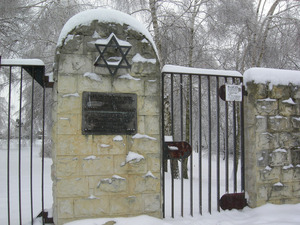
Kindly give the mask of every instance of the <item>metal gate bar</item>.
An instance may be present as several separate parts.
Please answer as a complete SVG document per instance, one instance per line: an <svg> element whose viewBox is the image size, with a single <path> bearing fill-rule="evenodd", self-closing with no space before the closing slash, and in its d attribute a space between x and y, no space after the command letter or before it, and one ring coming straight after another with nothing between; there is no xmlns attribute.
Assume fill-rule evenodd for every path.
<svg viewBox="0 0 300 225"><path fill-rule="evenodd" d="M190 215L193 216L194 212L194 202L198 200L199 214L203 214L203 196L205 188L203 190L203 169L207 170L208 185L206 190L208 194L207 211L212 214L212 199L216 198L216 209L220 212L220 207L219 200L222 193L237 192L239 187L242 193L244 190L244 154L243 149L244 145L243 132L243 106L241 102L220 102L219 97L219 88L226 83L235 84L240 84L242 81L242 77L239 73L227 74L208 74L179 72L163 69L162 78L162 87L163 127L162 136L171 135L177 141L185 141L189 134L189 144L194 148L189 159L189 177L193 178L194 172L193 151L197 150L198 154L198 165L199 181L196 183L191 179L186 183L183 177L183 159L181 159L180 194L180 198L176 200L177 195L175 189L178 180L174 179L172 171L171 172L171 180L170 190L166 189L166 176L163 172L163 180L164 203L163 216L166 217L166 207L169 205L166 202L166 194L170 192L170 207L171 217L175 217L175 212L176 202L180 201L180 215L184 216L185 201L186 185L189 186L189 207ZM207 169L203 168L204 159L202 155L206 152L203 145L204 135L207 135ZM165 101L170 101L170 118L166 117L164 105ZM221 153L221 143L223 144L224 166L224 173L221 173L221 167L220 163ZM169 119L171 130L167 135L165 132L165 122ZM237 175L237 157L241 160L240 170L241 174L239 179ZM233 181L229 183L229 170L233 166ZM212 175L216 176L215 180L217 188L212 184ZM221 189L221 177L224 182L224 189ZM212 157L216 157L216 165L212 163ZM194 188L198 189L197 193L198 197L194 195ZM237 124L237 113L239 114L240 122ZM208 108L202 108L205 101L207 104ZM198 90L195 93L193 85L197 86ZM188 127L188 135L184 130ZM239 142L239 149L237 149L237 142ZM205 125L208 130L203 130ZM241 155L236 155L238 150ZM189 117L188 121L185 120L188 115ZM240 186L236 183L240 180ZM162 158L165 164L166 159ZM197 104L193 104L193 99ZM213 188L217 190L214 193ZM236 137L239 132L240 136ZM239 106L239 111L236 110ZM197 120L199 122L194 124Z"/></svg>
<svg viewBox="0 0 300 225"><path fill-rule="evenodd" d="M199 154L199 158L198 156L199 162L199 211L200 215L202 215L202 166L201 167L200 165L202 165L202 138L201 139L202 132L202 128L201 130L202 124L202 105L201 94L202 90L201 85L201 76L198 76L198 109L199 107L198 114L198 118L199 122L198 127L198 140L199 146L198 144L199 151L198 149Z"/></svg>
<svg viewBox="0 0 300 225"><path fill-rule="evenodd" d="M23 74L23 70L21 67L20 78L20 88L19 86L20 92L19 110L19 145L19 157L18 161L19 167L19 177L20 177L22 177L21 172L21 139L22 133L21 129L22 119L22 92ZM22 222L22 214L21 203L22 199L21 184L21 179L19 178L19 219L21 224ZM9 142L9 139L8 140Z"/></svg>
<svg viewBox="0 0 300 225"><path fill-rule="evenodd" d="M22 59L10 60L1 59L0 55L0 68L9 68L8 81L8 91L7 96L8 96L7 135L7 169L6 173L7 179L7 223L8 225L12 224L11 197L11 179L10 181L11 174L10 167L12 166L11 161L11 129L12 117L11 113L12 103L12 85L13 81L12 78L13 74L19 73L19 77L17 77L19 84L19 110L17 123L18 129L18 151L17 155L18 187L18 212L13 212L18 214L18 220L20 225L23 223L23 210L22 206L23 202L22 183L22 179L23 174L22 167L22 126L23 91L24 69L31 77L31 90L30 129L29 170L29 184L30 190L29 197L30 205L29 207L31 224L34 224L33 179L33 152L34 130L34 121L35 115L34 111L35 99L35 82L41 85L42 91L42 143L41 156L42 154L41 177L41 192L42 216L44 216L44 156L45 134L45 87L52 87L52 83L45 77L45 67L42 61L38 60L26 60ZM45 224L45 218L43 218L41 223Z"/></svg>

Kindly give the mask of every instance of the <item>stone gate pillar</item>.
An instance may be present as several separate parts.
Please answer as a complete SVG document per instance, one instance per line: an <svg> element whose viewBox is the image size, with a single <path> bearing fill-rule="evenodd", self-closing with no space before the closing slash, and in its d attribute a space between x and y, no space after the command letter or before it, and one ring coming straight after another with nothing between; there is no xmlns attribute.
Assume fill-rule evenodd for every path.
<svg viewBox="0 0 300 225"><path fill-rule="evenodd" d="M160 68L155 46L148 31L142 25L129 15L114 10L98 9L83 12L76 15L69 20L64 27L59 38L55 61L54 75L55 83L54 87L53 126L53 165L52 172L54 205L53 203L55 225L83 218L133 216L145 214L161 218L162 205L161 194L161 127Z"/></svg>
<svg viewBox="0 0 300 225"><path fill-rule="evenodd" d="M244 73L244 81L247 86L247 90L248 94L245 98L244 106L245 112L244 116L245 120L245 187L248 194L248 205L251 207L257 207L267 203L280 204L300 203L300 99L300 71L281 70L262 68L251 68Z"/></svg>

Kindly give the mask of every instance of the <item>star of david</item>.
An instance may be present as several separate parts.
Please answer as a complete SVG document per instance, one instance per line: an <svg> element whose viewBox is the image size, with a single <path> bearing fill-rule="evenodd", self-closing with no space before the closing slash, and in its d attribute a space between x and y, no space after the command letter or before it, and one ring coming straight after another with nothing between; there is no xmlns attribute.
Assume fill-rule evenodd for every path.
<svg viewBox="0 0 300 225"><path fill-rule="evenodd" d="M126 57L131 48L131 44L125 41L119 40L113 33L106 39L102 39L95 41L95 45L97 49L100 54L97 58L94 64L96 66L102 67L106 67L109 71L112 76L116 74L119 68L131 68L131 66L128 61Z"/></svg>

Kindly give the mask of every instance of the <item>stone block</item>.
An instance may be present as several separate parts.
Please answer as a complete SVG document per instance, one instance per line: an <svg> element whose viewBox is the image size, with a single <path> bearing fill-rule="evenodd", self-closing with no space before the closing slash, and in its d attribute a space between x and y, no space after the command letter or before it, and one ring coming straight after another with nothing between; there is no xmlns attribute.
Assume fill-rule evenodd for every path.
<svg viewBox="0 0 300 225"><path fill-rule="evenodd" d="M295 86L292 88L292 92L291 97L295 99L300 99L300 87L299 86Z"/></svg>
<svg viewBox="0 0 300 225"><path fill-rule="evenodd" d="M293 180L295 181L299 181L300 179L300 166L298 163L295 167L294 171L294 175Z"/></svg>
<svg viewBox="0 0 300 225"><path fill-rule="evenodd" d="M56 173L57 177L66 177L79 174L79 161L77 157L57 157L56 162Z"/></svg>
<svg viewBox="0 0 300 225"><path fill-rule="evenodd" d="M138 116L137 119L137 132L140 133L145 133L145 116Z"/></svg>
<svg viewBox="0 0 300 225"><path fill-rule="evenodd" d="M277 134L273 134L266 132L262 133L256 133L256 148L259 149L270 149L278 147L278 143L277 136L278 136Z"/></svg>
<svg viewBox="0 0 300 225"><path fill-rule="evenodd" d="M96 156L93 155L83 158L82 165L82 174L87 175L105 175L112 174L113 170L114 172L113 161L113 156L104 156L106 155Z"/></svg>
<svg viewBox="0 0 300 225"><path fill-rule="evenodd" d="M149 135L158 135L160 134L161 126L160 120L159 116L145 116L145 133Z"/></svg>
<svg viewBox="0 0 300 225"><path fill-rule="evenodd" d="M56 154L59 155L71 155L75 156L86 155L91 155L92 153L94 144L92 139L91 136L83 136L79 134L80 135L58 135L57 141L57 145Z"/></svg>
<svg viewBox="0 0 300 225"><path fill-rule="evenodd" d="M114 175L114 176L110 178L100 179L100 181L98 183L97 188L100 190L98 191L105 192L116 193L125 192L127 191L127 187L128 183L126 178Z"/></svg>
<svg viewBox="0 0 300 225"><path fill-rule="evenodd" d="M292 101L284 100L280 100L279 103L279 114L283 116L288 116L295 115L297 112L297 106L296 104L292 104L293 101L291 100Z"/></svg>
<svg viewBox="0 0 300 225"><path fill-rule="evenodd" d="M111 92L112 90L112 77L110 76L102 76L102 75L87 71L85 73L78 75L78 82L80 85L78 86L78 90L80 93L84 91L93 92Z"/></svg>
<svg viewBox="0 0 300 225"><path fill-rule="evenodd" d="M147 162L148 164L147 166L148 170L154 173L159 173L161 168L161 157L159 153L155 154L149 154L147 158Z"/></svg>
<svg viewBox="0 0 300 225"><path fill-rule="evenodd" d="M138 104L137 108L138 112L138 116L143 115L159 115L159 108L160 110L159 101L158 97L144 97L138 96L137 104Z"/></svg>
<svg viewBox="0 0 300 225"><path fill-rule="evenodd" d="M57 205L58 210L57 215L59 218L73 218L74 216L74 210L73 203L73 199L69 199L59 198L57 201Z"/></svg>
<svg viewBox="0 0 300 225"><path fill-rule="evenodd" d="M278 113L278 103L276 99L273 99L268 98L264 99L258 99L256 103L256 109L258 114L263 116L264 115L277 115Z"/></svg>
<svg viewBox="0 0 300 225"><path fill-rule="evenodd" d="M110 205L109 196L102 196L98 198L85 198L75 199L74 202L74 216L78 218L83 218L100 217L109 216L110 214Z"/></svg>
<svg viewBox="0 0 300 225"><path fill-rule="evenodd" d="M147 174L141 175L133 175L129 176L130 192L131 193L159 193L160 191L160 179L152 174L152 172L149 176L149 171Z"/></svg>
<svg viewBox="0 0 300 225"><path fill-rule="evenodd" d="M73 197L88 196L89 191L87 179L86 178L76 177L78 178L73 177L71 178L57 179L56 184L56 193L58 197Z"/></svg>
<svg viewBox="0 0 300 225"><path fill-rule="evenodd" d="M100 37L101 36L97 37L97 33L99 35L95 30L92 37L90 36L84 36L83 43L83 53L85 54L93 52L98 53L99 53L96 47L95 46L95 42L96 40L102 38ZM94 35L95 33L95 37Z"/></svg>
<svg viewBox="0 0 300 225"><path fill-rule="evenodd" d="M278 134L278 140L279 146L281 146L283 148L288 148L288 149L299 145L299 136L297 134L289 132L282 132Z"/></svg>
<svg viewBox="0 0 300 225"><path fill-rule="evenodd" d="M113 156L114 162L113 161L114 165L114 174L118 174L120 175L127 174L128 170L128 164L125 164L126 155L125 154L123 155L115 155Z"/></svg>
<svg viewBox="0 0 300 225"><path fill-rule="evenodd" d="M83 36L81 35L76 35L68 34L64 41L64 47L60 49L60 53L62 54L66 54L70 53L75 54L82 54L83 52Z"/></svg>
<svg viewBox="0 0 300 225"><path fill-rule="evenodd" d="M280 180L281 172L281 168L277 167L272 168L268 166L264 168L265 169L260 170L260 179L264 182L272 182L270 181L276 182Z"/></svg>
<svg viewBox="0 0 300 225"><path fill-rule="evenodd" d="M57 120L58 126L57 124L58 128L57 133L60 134L78 134L80 133L79 126L80 123L79 116L78 114L58 114L58 122Z"/></svg>
<svg viewBox="0 0 300 225"><path fill-rule="evenodd" d="M282 169L282 181L285 182L289 182L293 181L294 177L294 169L293 164L292 166L291 164L287 166L283 166Z"/></svg>
<svg viewBox="0 0 300 225"><path fill-rule="evenodd" d="M58 78L58 82L57 89L58 93L62 93L66 94L73 93L77 93L78 91L78 79L77 75L60 75Z"/></svg>
<svg viewBox="0 0 300 225"><path fill-rule="evenodd" d="M144 81L140 79L139 80L133 79L119 78L115 78L113 81L113 91L117 93L135 93L140 96L143 95L144 95L145 90L144 89Z"/></svg>
<svg viewBox="0 0 300 225"><path fill-rule="evenodd" d="M259 84L253 82L249 82L248 81L247 86L248 95L251 100L258 99L262 99L267 98L268 93L268 89L267 84L263 84L259 83Z"/></svg>
<svg viewBox="0 0 300 225"><path fill-rule="evenodd" d="M271 154L271 161L270 165L273 166L283 166L287 164L288 164L288 154L287 150L283 149L278 149L274 150Z"/></svg>
<svg viewBox="0 0 300 225"><path fill-rule="evenodd" d="M61 94L60 95L57 102L58 104L57 108L57 112L63 114L80 114L82 110L81 105L82 105L82 101L80 96L76 91L75 93L71 93Z"/></svg>
<svg viewBox="0 0 300 225"><path fill-rule="evenodd" d="M262 167L267 167L269 164L271 159L269 154L268 151L269 150L263 150L261 151L256 154L257 158L257 166Z"/></svg>
<svg viewBox="0 0 300 225"><path fill-rule="evenodd" d="M147 163L145 159L143 160L142 160L138 162L129 163L125 164L127 165L127 170L128 174L145 174L147 171Z"/></svg>
<svg viewBox="0 0 300 225"><path fill-rule="evenodd" d="M300 197L300 183L298 182L293 182L292 186L293 190L293 196L298 197ZM299 203L298 201L297 203Z"/></svg>
<svg viewBox="0 0 300 225"><path fill-rule="evenodd" d="M136 74L139 74L144 76L148 75L147 76L155 74L159 71L159 67L157 66L153 66L153 64L149 62L136 62L132 64L132 66L131 71Z"/></svg>
<svg viewBox="0 0 300 225"><path fill-rule="evenodd" d="M94 60L90 55L84 55L72 54L71 56L67 54L62 54L61 53L60 58L59 71L58 69L59 74L79 74L77 75L83 74L86 72L92 71L93 64Z"/></svg>
<svg viewBox="0 0 300 225"><path fill-rule="evenodd" d="M270 130L273 131L281 132L285 131L289 131L290 129L290 124L289 119L290 118L277 115L278 116L270 116L268 120L268 125Z"/></svg>
<svg viewBox="0 0 300 225"><path fill-rule="evenodd" d="M259 200L267 201L269 198L271 187L270 189L269 185L258 185L258 189L257 198Z"/></svg>
<svg viewBox="0 0 300 225"><path fill-rule="evenodd" d="M131 144L130 148L131 150L140 154L151 153L156 153L160 152L160 147L159 136L157 135L152 135L154 136L149 136L149 138L148 139L146 135L144 138L133 138Z"/></svg>
<svg viewBox="0 0 300 225"><path fill-rule="evenodd" d="M145 96L159 96L161 95L160 91L161 93L160 86L160 80L157 78L150 79L148 78L145 82Z"/></svg>
<svg viewBox="0 0 300 225"><path fill-rule="evenodd" d="M160 211L161 209L161 202L160 195L158 194L144 194L143 196L144 202L144 206L145 212L151 212Z"/></svg>
<svg viewBox="0 0 300 225"><path fill-rule="evenodd" d="M290 185L282 184L279 182L274 184L273 185L271 191L270 198L273 199L280 199L290 197L292 197L293 192L292 191L292 186ZM276 185L279 183L280 183L280 185Z"/></svg>
<svg viewBox="0 0 300 225"><path fill-rule="evenodd" d="M291 150L291 156L292 164L295 166L300 166L300 151L299 147L296 148Z"/></svg>
<svg viewBox="0 0 300 225"><path fill-rule="evenodd" d="M300 128L300 117L293 117L291 118L292 126L293 128L299 130Z"/></svg>
<svg viewBox="0 0 300 225"><path fill-rule="evenodd" d="M142 213L144 207L141 200L141 197L135 196L115 196L110 198L110 207L111 215L126 215L131 214L136 215Z"/></svg>
<svg viewBox="0 0 300 225"><path fill-rule="evenodd" d="M258 115L257 117L256 115L256 132L266 132L267 130L267 118L266 116L262 116Z"/></svg>
<svg viewBox="0 0 300 225"><path fill-rule="evenodd" d="M94 140L96 147L94 151L95 154L100 155L111 155L122 154L126 154L126 139L124 139L121 141L114 141L114 135L103 135L99 136L95 136Z"/></svg>
<svg viewBox="0 0 300 225"><path fill-rule="evenodd" d="M291 91L291 90L290 86L284 85L273 85L272 90L270 92L270 98L284 99L288 99L290 95Z"/></svg>

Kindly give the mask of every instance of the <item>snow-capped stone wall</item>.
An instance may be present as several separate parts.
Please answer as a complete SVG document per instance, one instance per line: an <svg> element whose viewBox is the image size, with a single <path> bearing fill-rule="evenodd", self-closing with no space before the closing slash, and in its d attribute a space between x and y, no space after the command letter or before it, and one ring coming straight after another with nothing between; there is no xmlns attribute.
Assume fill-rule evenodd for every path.
<svg viewBox="0 0 300 225"><path fill-rule="evenodd" d="M300 98L300 71L293 71L257 68L252 68L245 72L244 77L244 81L247 87L248 96L245 96L245 153L246 191L248 194L248 204L252 207L256 207L268 203L282 204L285 203L300 203Z"/></svg>
<svg viewBox="0 0 300 225"><path fill-rule="evenodd" d="M66 222L84 218L134 216L142 214L146 214L160 218L162 210L161 188L160 181L161 154L160 89L160 68L155 47L149 33L142 25L129 15L113 10L99 9L84 12L76 15L67 22L59 38L54 69L54 78L55 84L53 90L55 103L53 107L53 139L54 143L52 177L53 181L54 211L55 224L60 225ZM81 130L82 110L82 96L84 91L107 93L128 93L137 95L137 131L135 135L83 135ZM126 57L132 68L120 69L112 76L107 68L93 66L99 54L94 43L104 43L114 35L119 44L132 47Z"/></svg>

